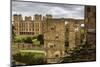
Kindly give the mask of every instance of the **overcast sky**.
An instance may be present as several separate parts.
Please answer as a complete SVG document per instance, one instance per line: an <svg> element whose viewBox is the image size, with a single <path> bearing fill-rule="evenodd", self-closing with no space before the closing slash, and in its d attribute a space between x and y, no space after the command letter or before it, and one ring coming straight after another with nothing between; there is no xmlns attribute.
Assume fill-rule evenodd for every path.
<svg viewBox="0 0 100 67"><path fill-rule="evenodd" d="M53 17L58 18L71 18L80 19L84 19L84 6L80 5L82 6L78 5L74 5L60 4L54 4L40 3L25 2L12 1L12 15L15 14L22 14L24 16L33 16L35 14L40 14L44 16L44 15L49 14L53 15Z"/></svg>

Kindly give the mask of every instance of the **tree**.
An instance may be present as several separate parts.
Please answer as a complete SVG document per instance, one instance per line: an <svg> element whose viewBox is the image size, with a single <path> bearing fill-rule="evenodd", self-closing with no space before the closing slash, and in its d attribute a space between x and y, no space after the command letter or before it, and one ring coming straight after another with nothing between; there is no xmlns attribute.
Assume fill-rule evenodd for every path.
<svg viewBox="0 0 100 67"><path fill-rule="evenodd" d="M28 38L24 39L24 42L27 43L32 43L32 38L30 37L26 37Z"/></svg>
<svg viewBox="0 0 100 67"><path fill-rule="evenodd" d="M15 36L14 30L15 28L12 24L12 40L14 40L16 35Z"/></svg>
<svg viewBox="0 0 100 67"><path fill-rule="evenodd" d="M32 41L34 45L40 45L40 41L36 40L38 39L33 39Z"/></svg>
<svg viewBox="0 0 100 67"><path fill-rule="evenodd" d="M41 41L40 42L40 44L44 44L44 36L41 34L37 36L37 40Z"/></svg>

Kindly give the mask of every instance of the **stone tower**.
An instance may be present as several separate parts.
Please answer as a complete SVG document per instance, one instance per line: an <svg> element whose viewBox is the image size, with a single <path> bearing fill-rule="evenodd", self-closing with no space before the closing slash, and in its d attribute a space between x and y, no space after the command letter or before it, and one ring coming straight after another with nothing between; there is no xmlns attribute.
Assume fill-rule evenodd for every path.
<svg viewBox="0 0 100 67"><path fill-rule="evenodd" d="M42 15L38 15L37 13L34 17L34 35L37 36L37 35L42 34Z"/></svg>
<svg viewBox="0 0 100 67"><path fill-rule="evenodd" d="M72 49L76 46L75 43L75 22L72 18L69 22L69 29L67 30L69 30L68 34L69 32L68 40L69 44L69 48L67 49Z"/></svg>
<svg viewBox="0 0 100 67"><path fill-rule="evenodd" d="M75 38L76 44L75 42L76 46L80 46L81 44L81 29L80 24L75 24Z"/></svg>
<svg viewBox="0 0 100 67"><path fill-rule="evenodd" d="M22 15L18 15L17 14L13 15L13 21L14 31L16 35L20 35L20 30L19 26L21 21L23 20Z"/></svg>
<svg viewBox="0 0 100 67"><path fill-rule="evenodd" d="M66 37L66 43L65 44L66 50L72 50L76 47L81 44L81 35L80 31L81 27L80 29L80 24L77 24L75 19L68 19L65 21L66 29L65 33L66 31L65 35L66 33L65 39ZM66 25L66 23L67 23L67 24Z"/></svg>
<svg viewBox="0 0 100 67"><path fill-rule="evenodd" d="M64 48L65 42L65 22L61 19L47 19L46 22L46 26L47 24L46 28L47 30L44 34L44 47L46 51L47 64L48 63L57 63L57 62L60 58L64 56L65 46Z"/></svg>
<svg viewBox="0 0 100 67"><path fill-rule="evenodd" d="M25 16L25 20L23 20L23 21L20 25L22 26L19 26L23 29L21 29L22 35L29 36L33 36L34 34L34 23L31 16Z"/></svg>
<svg viewBox="0 0 100 67"><path fill-rule="evenodd" d="M87 36L86 34L87 41L87 45L88 45L92 48L96 48L96 6L85 6L85 26L87 33L86 32Z"/></svg>

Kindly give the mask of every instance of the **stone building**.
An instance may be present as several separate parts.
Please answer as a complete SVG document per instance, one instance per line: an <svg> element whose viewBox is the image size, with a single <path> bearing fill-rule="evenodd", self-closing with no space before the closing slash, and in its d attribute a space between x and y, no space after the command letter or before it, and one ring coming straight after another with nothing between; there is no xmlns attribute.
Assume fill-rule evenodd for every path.
<svg viewBox="0 0 100 67"><path fill-rule="evenodd" d="M31 16L25 16L23 19L22 15L19 15L15 14L14 16L13 14L13 21L14 31L16 35L25 36L38 36L36 35L42 34L42 17L43 16L39 15L36 14L33 19L34 19L33 21ZM24 21L24 19L25 19L25 20Z"/></svg>
<svg viewBox="0 0 100 67"><path fill-rule="evenodd" d="M79 24L75 24L75 20L71 20L69 24L69 38L68 36L69 40L68 39L69 43L69 49L73 49L78 45L80 44L80 32L79 34L80 30L79 31L80 28L78 27L81 27L77 25ZM79 39L78 40L78 38L79 38Z"/></svg>
<svg viewBox="0 0 100 67"><path fill-rule="evenodd" d="M33 18L30 16L28 16L22 17L21 13L20 15L16 14L14 14L13 17L13 21L14 31L16 35L25 36L36 36L40 34L43 34L45 31L45 26L44 28L46 21L46 19L48 19L52 18L52 15L48 15L48 14L45 16L40 15L36 14L35 14Z"/></svg>
<svg viewBox="0 0 100 67"><path fill-rule="evenodd" d="M47 63L57 63L57 60L58 62L60 58L65 57L63 56L67 54L66 51L71 50L72 50L79 45L81 45L81 37L80 28L81 30L80 23L79 25L75 19L62 19L50 18L52 19L47 19L46 22L45 26L44 26L46 30L44 34L44 48L46 48L46 53Z"/></svg>
<svg viewBox="0 0 100 67"><path fill-rule="evenodd" d="M57 62L59 58L64 56L65 46L64 48L65 42L65 22L61 19L47 19L46 21L47 25L46 23L47 27L46 29L48 30L44 33L44 48L46 48L46 53L47 63L56 63Z"/></svg>
<svg viewBox="0 0 100 67"><path fill-rule="evenodd" d="M42 25L43 20L42 22L42 16L41 15L37 15L37 13L34 17L34 23L33 21L34 24L34 28L33 26L34 30L34 35L37 36L40 34L44 34L41 32L43 32Z"/></svg>
<svg viewBox="0 0 100 67"><path fill-rule="evenodd" d="M76 47L80 45L81 45L81 31L80 33L81 28L80 23L79 23L74 19L68 19L64 22L66 23L67 21L67 24L65 24L66 28L66 29L65 33L66 31L65 35L66 33L65 39L66 37L65 41L66 40L65 46L67 50L72 50Z"/></svg>
<svg viewBox="0 0 100 67"><path fill-rule="evenodd" d="M85 27L87 32L86 35L87 33L86 38L87 38L86 41L87 39L87 44L88 46L89 44L90 48L96 48L96 6L85 6Z"/></svg>

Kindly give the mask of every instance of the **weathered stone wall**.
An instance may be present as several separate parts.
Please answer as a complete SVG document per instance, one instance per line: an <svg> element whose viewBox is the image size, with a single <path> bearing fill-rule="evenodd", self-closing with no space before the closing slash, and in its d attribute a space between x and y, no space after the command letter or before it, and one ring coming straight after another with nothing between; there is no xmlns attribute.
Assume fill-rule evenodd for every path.
<svg viewBox="0 0 100 67"><path fill-rule="evenodd" d="M63 57L65 48L64 49L65 39L65 25L64 21L57 19L49 19L45 22L47 22L47 29L46 27L47 31L47 32L44 33L44 46L46 49L46 53L47 53L46 57L47 59L47 63L56 63L59 58L62 57Z"/></svg>
<svg viewBox="0 0 100 67"><path fill-rule="evenodd" d="M86 34L87 41L87 45L88 45L92 48L96 48L96 6L85 6L85 26L87 33L86 32L87 36Z"/></svg>
<svg viewBox="0 0 100 67"><path fill-rule="evenodd" d="M79 45L81 45L81 35L80 28L81 30L80 24L76 23L76 20L72 19L66 22L68 22L66 25L66 33L64 34L66 34L65 38L66 38L67 45L66 49L71 50L69 49L73 49Z"/></svg>
<svg viewBox="0 0 100 67"><path fill-rule="evenodd" d="M75 44L75 29L74 24L75 23L71 22L69 24L69 38L68 36L69 40L68 39L69 43L69 49L73 49L76 45Z"/></svg>
<svg viewBox="0 0 100 67"><path fill-rule="evenodd" d="M75 40L76 42L76 46L80 46L81 44L81 39L82 41L81 36L81 29L80 24L76 24L75 29L75 38L76 36Z"/></svg>

